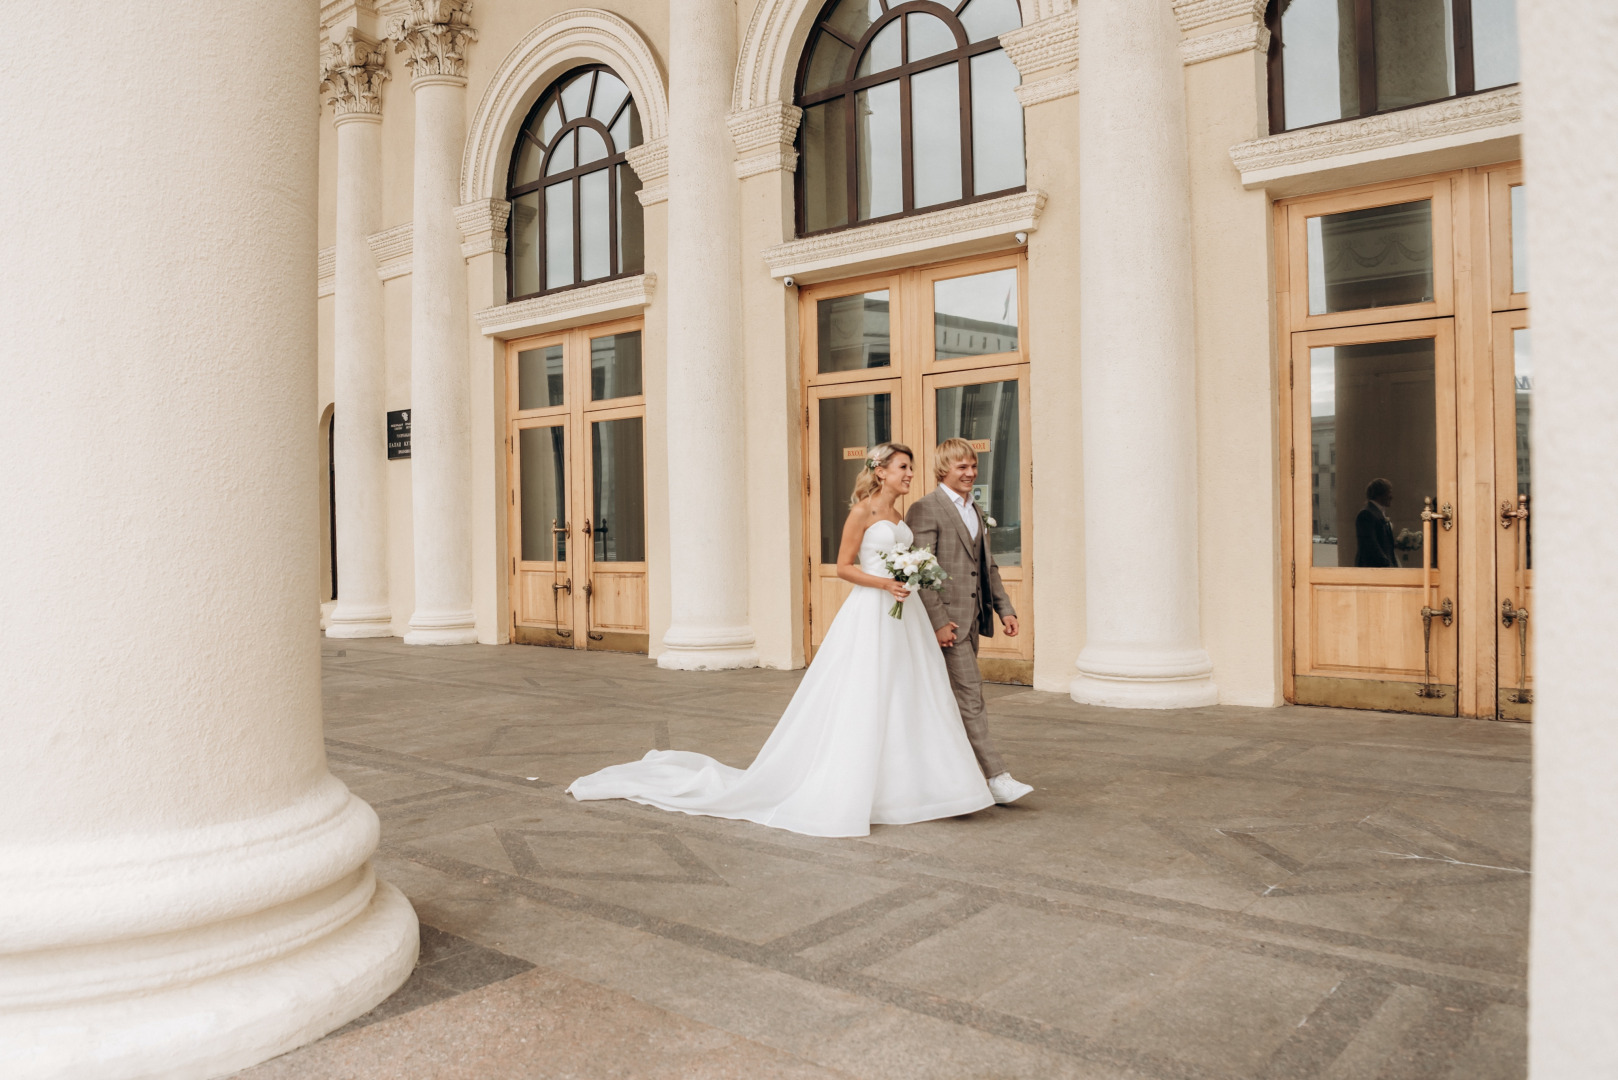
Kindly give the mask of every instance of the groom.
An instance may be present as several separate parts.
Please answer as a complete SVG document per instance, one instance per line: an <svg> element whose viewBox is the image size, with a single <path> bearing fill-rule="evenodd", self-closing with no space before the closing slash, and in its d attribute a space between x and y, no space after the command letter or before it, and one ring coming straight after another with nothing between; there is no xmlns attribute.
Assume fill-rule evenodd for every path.
<svg viewBox="0 0 1618 1080"><path fill-rule="evenodd" d="M994 635L994 615L998 612L1008 638L1019 633L1017 616L1004 589L990 550L986 521L971 497L979 466L976 452L964 438L950 438L935 449L934 470L939 486L912 506L905 518L914 535L914 545L931 548L948 577L942 591L921 590L921 597L942 650L967 734L996 803L1010 804L1034 789L1012 778L989 738L977 656L979 635Z"/></svg>

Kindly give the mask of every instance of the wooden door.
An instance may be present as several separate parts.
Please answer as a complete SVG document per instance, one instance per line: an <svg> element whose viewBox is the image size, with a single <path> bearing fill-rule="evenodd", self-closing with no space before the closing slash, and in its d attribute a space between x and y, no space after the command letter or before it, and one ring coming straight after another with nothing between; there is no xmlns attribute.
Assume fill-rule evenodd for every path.
<svg viewBox="0 0 1618 1080"><path fill-rule="evenodd" d="M836 563L853 485L871 446L885 441L904 441L899 424L900 386L897 379L834 383L811 388L807 404L810 475L806 488L808 499L808 559L810 590L806 607L810 654L820 645L833 618L853 587L836 576Z"/></svg>
<svg viewBox="0 0 1618 1080"><path fill-rule="evenodd" d="M513 342L508 349L508 399L511 415L508 454L512 639L520 644L646 652L648 632L644 420L640 320L635 318Z"/></svg>
<svg viewBox="0 0 1618 1080"><path fill-rule="evenodd" d="M979 473L972 495L986 517L991 549L1006 591L1020 618L1019 636L1009 639L997 628L995 636L979 641L980 665L988 681L1031 683L1033 654L1033 620L1029 568L1032 564L1031 475L1026 467L1030 447L1028 379L1025 364L942 373L925 377L924 442L929 448L950 437L967 438L979 455ZM917 471L923 494L938 486L930 469Z"/></svg>
<svg viewBox="0 0 1618 1080"><path fill-rule="evenodd" d="M1496 536L1496 580L1497 714L1501 719L1531 720L1533 647L1532 620L1532 542L1531 465L1529 435L1533 378L1531 339L1526 310L1495 313L1492 333L1497 442L1496 475L1498 510Z"/></svg>
<svg viewBox="0 0 1618 1080"><path fill-rule="evenodd" d="M1292 492L1294 579L1294 697L1298 702L1446 715L1457 713L1458 653L1455 619L1458 553L1453 527L1457 502L1456 413L1453 322L1447 318L1293 333L1291 354L1292 444L1297 455Z"/></svg>

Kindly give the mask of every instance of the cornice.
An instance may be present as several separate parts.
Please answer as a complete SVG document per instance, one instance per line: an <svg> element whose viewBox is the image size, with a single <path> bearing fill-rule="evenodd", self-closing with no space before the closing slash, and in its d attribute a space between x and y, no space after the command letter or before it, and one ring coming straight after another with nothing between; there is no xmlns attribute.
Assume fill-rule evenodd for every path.
<svg viewBox="0 0 1618 1080"><path fill-rule="evenodd" d="M920 253L965 254L1014 245L1014 233L1034 231L1046 199L1044 192L1033 190L923 215L794 240L764 250L763 257L773 278L792 276L805 280L818 279L855 268L875 269L890 260L907 260Z"/></svg>
<svg viewBox="0 0 1618 1080"><path fill-rule="evenodd" d="M1067 67L1077 62L1079 47L1078 12L1070 10L1001 34L1000 41L1010 59L1025 80L1037 72Z"/></svg>
<svg viewBox="0 0 1618 1080"><path fill-rule="evenodd" d="M335 246L330 246L317 251L317 297L323 297L331 295L335 292L335 259L336 255Z"/></svg>
<svg viewBox="0 0 1618 1080"><path fill-rule="evenodd" d="M1077 71L1070 71L1031 82L1025 82L1014 88L1014 92L1023 108L1075 94L1079 91L1079 75Z"/></svg>
<svg viewBox="0 0 1618 1080"><path fill-rule="evenodd" d="M381 86L390 76L385 69L386 55L382 43L349 26L330 38L322 45L320 55L320 89L330 93L325 102L334 106L336 117L380 117L382 111Z"/></svg>
<svg viewBox="0 0 1618 1080"><path fill-rule="evenodd" d="M1188 33L1199 28L1232 19L1241 18L1262 22L1269 0L1174 0L1173 9L1182 33Z"/></svg>
<svg viewBox="0 0 1618 1080"><path fill-rule="evenodd" d="M649 207L658 203L666 202L669 196L669 185L666 181L660 183L644 186L635 193L643 208Z"/></svg>
<svg viewBox="0 0 1618 1080"><path fill-rule="evenodd" d="M406 10L390 21L388 37L395 42L395 51L409 51L407 62L415 84L431 81L464 80L466 76L466 47L477 38L477 32L470 24L471 0L408 0Z"/></svg>
<svg viewBox="0 0 1618 1080"><path fill-rule="evenodd" d="M637 146L629 148L625 153L626 160L643 184L652 184L667 177L668 173L668 144L666 137L646 141Z"/></svg>
<svg viewBox="0 0 1618 1080"><path fill-rule="evenodd" d="M657 282L654 273L616 279L477 311L474 317L483 335L505 339L569 327L587 322L637 313L650 303Z"/></svg>
<svg viewBox="0 0 1618 1080"><path fill-rule="evenodd" d="M378 275L383 281L412 273L413 223L407 222L368 236L367 240L378 266Z"/></svg>
<svg viewBox="0 0 1618 1080"><path fill-rule="evenodd" d="M320 25L323 31L328 31L346 20L375 19L378 13L375 4L368 0L324 0L320 7Z"/></svg>
<svg viewBox="0 0 1618 1080"><path fill-rule="evenodd" d="M486 199L460 205L455 210L455 217L463 237L462 256L469 260L479 255L490 253L505 253L507 246L506 226L512 205L504 199Z"/></svg>
<svg viewBox="0 0 1618 1080"><path fill-rule="evenodd" d="M1235 145L1229 152L1246 186L1261 184L1275 175L1301 172L1372 152L1407 147L1413 152L1439 142L1466 142L1465 135L1476 134L1481 140L1519 132L1522 119L1522 98L1520 87L1508 88L1437 102L1429 105L1269 136Z"/></svg>
<svg viewBox="0 0 1618 1080"><path fill-rule="evenodd" d="M1185 39L1179 45L1180 57L1186 66L1226 56L1249 51L1267 52L1269 47L1271 35L1267 27L1258 22L1247 25L1213 32Z"/></svg>

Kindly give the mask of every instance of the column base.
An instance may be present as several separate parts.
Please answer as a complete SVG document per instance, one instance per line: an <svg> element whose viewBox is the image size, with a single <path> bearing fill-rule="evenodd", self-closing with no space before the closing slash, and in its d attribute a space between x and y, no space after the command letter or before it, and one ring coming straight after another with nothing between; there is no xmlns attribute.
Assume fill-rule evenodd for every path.
<svg viewBox="0 0 1618 1080"><path fill-rule="evenodd" d="M203 1080L245 1068L315 1040L375 1007L402 985L413 969L419 945L419 925L410 904L396 888L379 881L366 906L336 930L295 950L218 975L158 990L107 996L43 1008L9 1010L0 1021L0 1074L21 1080L68 1077L85 1080L119 1080L161 1076L169 1080ZM250 955L256 942L245 941L239 947Z"/></svg>
<svg viewBox="0 0 1618 1080"><path fill-rule="evenodd" d="M384 606L367 607L356 605L345 606L340 602L331 610L327 617L326 637L335 638L392 637L392 622L390 610Z"/></svg>
<svg viewBox="0 0 1618 1080"><path fill-rule="evenodd" d="M754 637L748 627L716 629L671 629L665 633L663 641L665 649L657 658L658 667L667 670L717 671L758 667L759 659Z"/></svg>
<svg viewBox="0 0 1618 1080"><path fill-rule="evenodd" d="M478 643L474 612L469 611L441 613L425 613L417 611L410 620L410 629L403 639L404 643L414 645L461 645Z"/></svg>
<svg viewBox="0 0 1618 1080"><path fill-rule="evenodd" d="M1086 647L1076 663L1079 673L1070 683L1070 696L1075 702L1106 707L1144 709L1176 709L1206 707L1218 703L1218 689L1211 676L1212 666L1206 652L1200 649L1163 651L1112 649L1093 649Z"/></svg>

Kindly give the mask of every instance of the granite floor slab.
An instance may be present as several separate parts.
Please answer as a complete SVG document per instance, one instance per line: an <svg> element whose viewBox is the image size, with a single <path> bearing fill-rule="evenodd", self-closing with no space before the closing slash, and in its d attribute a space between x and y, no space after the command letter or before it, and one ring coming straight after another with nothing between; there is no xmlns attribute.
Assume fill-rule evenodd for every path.
<svg viewBox="0 0 1618 1080"><path fill-rule="evenodd" d="M992 728L1014 773L1037 789L1021 803L950 820L876 829L864 840L824 840L615 802L576 804L562 789L577 775L663 747L700 750L742 767L764 741L802 674L767 670L720 673L663 672L644 657L511 646L421 649L385 639L324 643L328 751L334 772L376 807L384 825L377 869L410 897L423 921L423 959L409 984L379 1008L312 1045L240 1074L252 1078L777 1077L1146 1080L1474 1080L1524 1077L1529 795L1529 731L1518 725L1295 707L1138 712L1095 709L1021 687L989 687Z"/></svg>

